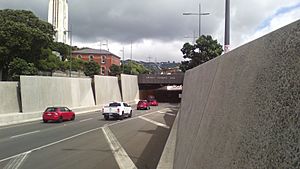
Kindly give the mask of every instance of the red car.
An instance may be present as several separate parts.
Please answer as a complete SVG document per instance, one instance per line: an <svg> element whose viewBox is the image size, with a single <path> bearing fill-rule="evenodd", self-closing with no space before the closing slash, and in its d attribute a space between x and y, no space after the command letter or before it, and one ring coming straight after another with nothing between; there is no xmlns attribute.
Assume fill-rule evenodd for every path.
<svg viewBox="0 0 300 169"><path fill-rule="evenodd" d="M75 113L71 110L66 107L48 107L43 114L43 119L44 123L48 123L46 122L51 121L63 122L65 120L74 120L75 118Z"/></svg>
<svg viewBox="0 0 300 169"><path fill-rule="evenodd" d="M137 110L146 110L144 109L149 110L150 108L150 106L148 102L146 101L148 100L142 100L138 102L137 106Z"/></svg>
<svg viewBox="0 0 300 169"><path fill-rule="evenodd" d="M157 100L153 99L151 100L150 100L147 102L151 105L149 106L158 106L158 104Z"/></svg>

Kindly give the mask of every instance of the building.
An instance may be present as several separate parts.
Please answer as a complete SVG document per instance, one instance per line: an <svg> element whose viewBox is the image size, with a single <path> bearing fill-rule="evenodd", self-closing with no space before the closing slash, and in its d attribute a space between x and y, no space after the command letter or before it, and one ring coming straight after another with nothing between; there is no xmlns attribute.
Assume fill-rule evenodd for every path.
<svg viewBox="0 0 300 169"><path fill-rule="evenodd" d="M69 33L70 33L68 25L68 0L49 0L48 15L48 22L53 25L56 32L54 39L57 42L61 42L70 45L70 40Z"/></svg>
<svg viewBox="0 0 300 169"><path fill-rule="evenodd" d="M106 50L92 49L83 49L81 50L73 51L72 53L72 57L76 57L81 59L85 61L90 61L92 60L96 62L100 65L101 68L100 73L102 75L108 75L109 71L109 69L113 64L116 65L120 66L120 60L121 58L114 54Z"/></svg>

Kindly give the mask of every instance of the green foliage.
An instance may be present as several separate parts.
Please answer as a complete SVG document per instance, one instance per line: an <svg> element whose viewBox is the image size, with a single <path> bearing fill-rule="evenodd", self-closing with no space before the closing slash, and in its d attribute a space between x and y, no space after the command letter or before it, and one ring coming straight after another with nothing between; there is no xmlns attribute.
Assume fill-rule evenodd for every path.
<svg viewBox="0 0 300 169"><path fill-rule="evenodd" d="M23 59L18 58L14 58L12 62L9 65L9 70L10 80L19 80L20 75L36 75L37 73L37 69L34 65L33 63L28 63Z"/></svg>
<svg viewBox="0 0 300 169"><path fill-rule="evenodd" d="M48 58L40 60L39 62L39 66L38 66L40 70L44 71L48 71L53 72L57 70L61 67L61 63L60 59L56 56L57 55L51 54Z"/></svg>
<svg viewBox="0 0 300 169"><path fill-rule="evenodd" d="M90 76L90 77L94 75L99 75L100 73L100 65L99 65L94 61L88 61L90 62L86 62L84 65L84 72L86 76Z"/></svg>
<svg viewBox="0 0 300 169"><path fill-rule="evenodd" d="M193 44L186 43L184 44L182 49L181 50L183 54L183 58L186 59L190 59L187 61L183 61L180 66L180 69L184 72L189 69L193 68L210 60L221 55L223 51L222 46L216 41L218 40L213 40L211 36L210 35L206 36L202 35L196 42L196 44L191 45Z"/></svg>
<svg viewBox="0 0 300 169"><path fill-rule="evenodd" d="M50 48L54 51L61 53L59 54L63 56L63 60L69 56L70 56L71 48L72 47L68 45L60 42L53 42L50 46Z"/></svg>
<svg viewBox="0 0 300 169"><path fill-rule="evenodd" d="M43 54L43 50L48 48L49 44L53 42L53 37L55 33L52 25L46 22L41 20L37 17L30 11L20 10L14 10L6 9L4 10L0 10L0 67L3 71L3 79L6 80L8 79L8 67L10 63L17 57L23 59L27 62L31 63L38 64L40 59L44 59L48 57Z"/></svg>
<svg viewBox="0 0 300 169"><path fill-rule="evenodd" d="M121 73L134 75L143 74L148 74L150 71L141 64L138 63L134 61L129 61L129 62L124 64L124 72L123 70L123 66L121 65L122 66L113 65L110 67L110 71L109 75L114 76L121 74Z"/></svg>
<svg viewBox="0 0 300 169"><path fill-rule="evenodd" d="M108 69L110 70L109 73L110 76L116 76L121 74L122 72L122 70L120 66L114 64Z"/></svg>

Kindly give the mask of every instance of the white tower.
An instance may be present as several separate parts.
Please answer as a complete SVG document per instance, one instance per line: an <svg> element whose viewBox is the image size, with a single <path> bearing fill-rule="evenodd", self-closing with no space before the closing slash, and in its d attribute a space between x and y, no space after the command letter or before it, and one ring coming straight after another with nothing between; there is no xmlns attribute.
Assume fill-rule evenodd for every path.
<svg viewBox="0 0 300 169"><path fill-rule="evenodd" d="M55 41L64 43L70 45L70 41L69 34L70 32L68 26L68 0L49 0L48 17L48 22L52 24L53 25L56 32L55 39Z"/></svg>

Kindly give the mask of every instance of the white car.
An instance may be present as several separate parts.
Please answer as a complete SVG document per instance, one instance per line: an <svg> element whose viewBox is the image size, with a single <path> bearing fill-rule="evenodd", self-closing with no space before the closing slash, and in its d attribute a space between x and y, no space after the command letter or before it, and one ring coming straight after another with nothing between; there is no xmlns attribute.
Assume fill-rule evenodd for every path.
<svg viewBox="0 0 300 169"><path fill-rule="evenodd" d="M132 117L132 110L131 106L126 103L122 102L113 102L109 103L109 106L104 107L102 110L102 115L104 115L104 119L107 120L111 117L117 118L121 120L125 118L126 117Z"/></svg>

